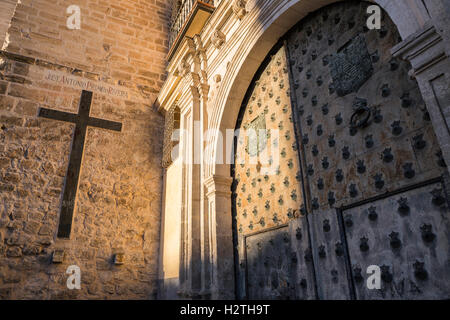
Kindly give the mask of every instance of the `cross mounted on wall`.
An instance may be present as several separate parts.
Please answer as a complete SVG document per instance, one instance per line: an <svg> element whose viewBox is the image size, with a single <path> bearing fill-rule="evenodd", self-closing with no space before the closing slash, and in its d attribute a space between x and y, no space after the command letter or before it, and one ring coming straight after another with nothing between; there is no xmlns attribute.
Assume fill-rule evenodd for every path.
<svg viewBox="0 0 450 320"><path fill-rule="evenodd" d="M86 135L88 126L106 129L114 131L121 132L123 124L116 122L90 117L90 112L93 96L92 92L83 90L81 96L78 114L64 112L43 108L39 108L39 117L67 122L74 123L75 127L72 143L72 148L65 182L63 198L58 229L58 238L70 238L73 217L80 173Z"/></svg>

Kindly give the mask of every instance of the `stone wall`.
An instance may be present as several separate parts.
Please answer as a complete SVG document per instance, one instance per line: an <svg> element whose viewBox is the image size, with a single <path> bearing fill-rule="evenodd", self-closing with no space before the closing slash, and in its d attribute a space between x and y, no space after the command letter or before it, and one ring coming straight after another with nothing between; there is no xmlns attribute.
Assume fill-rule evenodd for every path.
<svg viewBox="0 0 450 320"><path fill-rule="evenodd" d="M156 96L165 78L165 60L167 49L168 18L172 12L167 2L148 0L125 0L110 2L91 0L81 1L81 30L69 30L66 25L66 10L74 1L22 0L17 7L8 32L9 42L0 55L0 299L147 299L156 297L161 203L162 177L161 159L164 120L153 106ZM82 88L94 92L90 116L122 123L122 133L90 127L87 132L70 241L56 238L65 179L69 160L74 124L38 118L38 110L43 107L77 114ZM81 268L81 290L68 290L66 268L75 264ZM60 264L52 263L52 254L57 248L65 251L64 261ZM125 253L124 265L114 265L113 258L115 253ZM0 32L4 25L0 19Z"/></svg>
<svg viewBox="0 0 450 320"><path fill-rule="evenodd" d="M164 197L164 201L161 230L161 254L159 273L159 286L158 299L178 299L177 290L179 285L180 253L181 222L182 184L182 180L178 178L182 175L183 164L181 158L177 158L167 169L165 179L165 183L171 180L171 188L165 190Z"/></svg>
<svg viewBox="0 0 450 320"><path fill-rule="evenodd" d="M0 50L4 42L6 34L8 29L16 6L17 0L2 0L0 3Z"/></svg>

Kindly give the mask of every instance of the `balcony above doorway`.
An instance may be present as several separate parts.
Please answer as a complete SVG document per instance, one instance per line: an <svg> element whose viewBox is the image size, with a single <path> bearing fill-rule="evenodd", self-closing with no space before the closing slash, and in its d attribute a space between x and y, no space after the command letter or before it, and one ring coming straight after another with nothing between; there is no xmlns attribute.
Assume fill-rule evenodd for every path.
<svg viewBox="0 0 450 320"><path fill-rule="evenodd" d="M185 36L192 37L196 34L200 33L206 22L215 9L214 0L184 0L181 4L175 17L172 22L169 37L169 47L168 60L170 61Z"/></svg>

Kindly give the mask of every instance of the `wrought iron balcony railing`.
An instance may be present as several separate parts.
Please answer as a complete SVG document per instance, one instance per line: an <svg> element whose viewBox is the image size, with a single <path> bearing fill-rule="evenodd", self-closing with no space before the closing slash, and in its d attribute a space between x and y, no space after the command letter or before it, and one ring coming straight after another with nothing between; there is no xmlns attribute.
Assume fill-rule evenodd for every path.
<svg viewBox="0 0 450 320"><path fill-rule="evenodd" d="M177 14L172 22L169 37L169 52L168 59L170 60L184 36L192 36L200 32L209 17L214 10L214 0L185 0L179 9Z"/></svg>

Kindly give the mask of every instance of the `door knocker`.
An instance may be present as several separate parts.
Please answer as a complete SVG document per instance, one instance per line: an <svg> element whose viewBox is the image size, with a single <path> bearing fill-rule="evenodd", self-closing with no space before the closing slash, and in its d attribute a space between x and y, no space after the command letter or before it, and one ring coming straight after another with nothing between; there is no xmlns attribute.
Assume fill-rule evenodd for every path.
<svg viewBox="0 0 450 320"><path fill-rule="evenodd" d="M366 127L367 126L372 113L369 107L365 106L361 106L356 109L356 110L351 117L350 126L355 129L360 128Z"/></svg>

